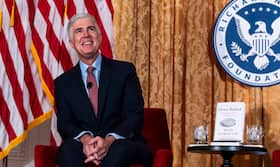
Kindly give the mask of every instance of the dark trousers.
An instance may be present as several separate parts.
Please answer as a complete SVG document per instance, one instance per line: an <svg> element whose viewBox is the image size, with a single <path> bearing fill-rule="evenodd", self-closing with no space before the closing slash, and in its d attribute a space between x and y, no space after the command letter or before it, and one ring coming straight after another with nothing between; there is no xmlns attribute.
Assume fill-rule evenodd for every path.
<svg viewBox="0 0 280 167"><path fill-rule="evenodd" d="M148 148L146 144L138 142L134 142L127 140L116 140L111 146L107 154L101 162L100 167L128 167L132 164L141 164L146 167L152 167L153 155L152 151ZM59 150L58 161L60 167L86 167L84 161L86 157L84 156L81 143L73 139L69 140L65 140Z"/></svg>

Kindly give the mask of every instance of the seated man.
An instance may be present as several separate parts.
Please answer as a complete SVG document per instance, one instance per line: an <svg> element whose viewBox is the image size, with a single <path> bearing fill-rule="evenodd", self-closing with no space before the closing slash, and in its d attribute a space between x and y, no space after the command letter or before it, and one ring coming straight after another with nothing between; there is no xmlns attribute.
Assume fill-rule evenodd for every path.
<svg viewBox="0 0 280 167"><path fill-rule="evenodd" d="M71 46L77 51L79 58L78 64L71 69L55 79L54 84L55 99L57 110L57 120L58 130L64 141L59 150L58 162L61 167L81 167L86 166L86 163L93 163L102 167L127 167L133 163L137 163L142 164L146 167L151 166L153 159L153 154L146 144L141 134L141 130L143 126L144 112L144 103L140 84L133 64L105 58L99 51L99 47L102 39L100 30L94 17L88 14L82 13L72 17L68 25L68 33Z"/></svg>

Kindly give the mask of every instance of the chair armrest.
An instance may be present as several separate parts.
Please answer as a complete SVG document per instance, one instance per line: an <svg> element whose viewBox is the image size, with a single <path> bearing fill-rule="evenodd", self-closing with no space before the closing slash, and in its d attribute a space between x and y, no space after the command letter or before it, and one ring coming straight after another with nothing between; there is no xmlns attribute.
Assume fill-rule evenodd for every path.
<svg viewBox="0 0 280 167"><path fill-rule="evenodd" d="M160 149L156 151L155 154L154 158L153 167L172 167L173 155L171 150L169 149Z"/></svg>
<svg viewBox="0 0 280 167"><path fill-rule="evenodd" d="M57 161L58 147L54 146L38 145L35 146L34 155L34 161L35 167L53 167L55 166Z"/></svg>
<svg viewBox="0 0 280 167"><path fill-rule="evenodd" d="M276 151L275 149L272 153L272 159L273 167L279 167L280 165L280 151L278 148Z"/></svg>

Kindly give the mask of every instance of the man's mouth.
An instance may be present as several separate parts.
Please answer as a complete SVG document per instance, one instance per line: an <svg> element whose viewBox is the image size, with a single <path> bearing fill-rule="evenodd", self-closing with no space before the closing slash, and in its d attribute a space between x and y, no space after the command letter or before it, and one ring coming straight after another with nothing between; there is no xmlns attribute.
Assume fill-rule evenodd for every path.
<svg viewBox="0 0 280 167"><path fill-rule="evenodd" d="M91 41L86 41L81 43L83 44L81 45L92 45L93 42Z"/></svg>

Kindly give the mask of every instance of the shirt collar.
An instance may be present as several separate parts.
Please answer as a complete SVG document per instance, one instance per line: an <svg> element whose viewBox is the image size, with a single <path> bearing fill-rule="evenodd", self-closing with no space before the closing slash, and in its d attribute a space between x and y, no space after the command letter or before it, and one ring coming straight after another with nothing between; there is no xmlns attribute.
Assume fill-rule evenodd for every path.
<svg viewBox="0 0 280 167"><path fill-rule="evenodd" d="M91 66L95 67L96 72L97 71L100 71L101 69L101 65L102 57L100 53L99 53L96 59L92 65ZM89 65L86 64L81 61L79 63L80 68L82 73L86 73L87 71L87 69Z"/></svg>
<svg viewBox="0 0 280 167"><path fill-rule="evenodd" d="M99 82L100 76L101 66L102 58L101 54L99 54L96 59L92 65L89 66L91 66L95 67L95 68L94 72L93 72L95 76L97 81L97 85L99 86ZM87 84L86 81L87 75L87 69L89 65L88 65L84 63L81 61L79 61L80 70L81 70L82 79L86 88Z"/></svg>

